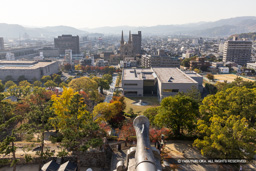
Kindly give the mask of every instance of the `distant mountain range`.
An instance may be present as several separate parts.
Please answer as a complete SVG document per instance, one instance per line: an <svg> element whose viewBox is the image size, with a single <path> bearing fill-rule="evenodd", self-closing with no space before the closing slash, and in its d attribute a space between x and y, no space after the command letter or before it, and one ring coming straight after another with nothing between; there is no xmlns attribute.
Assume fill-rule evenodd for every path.
<svg viewBox="0 0 256 171"><path fill-rule="evenodd" d="M88 33L88 32L71 27L65 26L56 26L50 27L34 28L22 27L24 26L14 24L10 24L0 23L0 37L15 38L23 37L26 35L27 35L31 38L49 38L56 37L63 34L82 35L87 35Z"/></svg>
<svg viewBox="0 0 256 171"><path fill-rule="evenodd" d="M32 39L32 37L39 38L50 38L55 37L59 35L65 34L69 34L82 36L83 35L87 35L91 33L99 33L116 35L120 35L123 29L126 35L130 29L134 33L140 30L143 35L188 35L192 36L213 37L227 37L231 35L236 34L252 32L256 32L256 17L252 16L246 17L239 17L219 20L214 22L203 22L187 24L179 25L160 25L148 27L132 27L128 26L106 27L102 27L90 29L89 28L77 29L72 27L64 26L45 27L39 28L31 28L20 26L22 25L0 23L0 37L17 38L21 37L24 35L29 35Z"/></svg>

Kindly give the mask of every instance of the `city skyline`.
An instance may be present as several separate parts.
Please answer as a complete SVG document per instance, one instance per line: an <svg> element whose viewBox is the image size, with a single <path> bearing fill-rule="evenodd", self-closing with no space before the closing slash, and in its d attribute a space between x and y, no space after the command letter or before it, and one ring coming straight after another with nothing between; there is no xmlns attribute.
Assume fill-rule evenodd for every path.
<svg viewBox="0 0 256 171"><path fill-rule="evenodd" d="M75 0L72 2L65 0L57 0L53 1L47 0L43 1L27 0L20 1L14 0L1 2L1 4L4 8L1 10L0 15L5 17L0 18L0 23L19 24L24 26L37 27L53 26L64 25L79 28L91 28L107 26L144 26L167 25L176 25L201 22L217 21L217 20L242 16L256 16L256 13L254 9L256 2L252 0L246 0L242 1L236 0L227 0L225 1L217 0L213 2L206 2L202 0L193 1L189 0L178 1L170 0L162 0L158 1L148 0L149 1L143 0L138 1L132 0L126 2L118 0L111 0L107 1L101 0L96 1L86 0Z"/></svg>

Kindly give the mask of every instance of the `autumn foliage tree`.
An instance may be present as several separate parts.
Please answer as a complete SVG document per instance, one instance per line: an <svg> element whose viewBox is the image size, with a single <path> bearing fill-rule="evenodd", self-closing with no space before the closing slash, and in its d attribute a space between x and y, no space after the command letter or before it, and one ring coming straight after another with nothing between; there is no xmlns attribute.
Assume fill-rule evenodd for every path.
<svg viewBox="0 0 256 171"><path fill-rule="evenodd" d="M151 141L153 142L160 141L161 139L161 135L165 135L166 138L170 133L170 130L166 128L156 129L158 128L150 128L149 132L150 138Z"/></svg>
<svg viewBox="0 0 256 171"><path fill-rule="evenodd" d="M41 168L44 159L52 155L49 152L44 150L45 144L45 138L44 140L45 135L45 131L49 130L50 128L50 123L48 122L49 118L53 116L53 111L51 110L51 106L52 102L50 101L51 97L53 94L53 92L40 87L37 87L30 96L23 100L24 104L28 103L30 107L30 109L26 116L27 122L22 125L23 132L26 134L30 134L32 135L36 133L40 135L39 138L41 146L40 151L38 154L40 158L39 169Z"/></svg>
<svg viewBox="0 0 256 171"><path fill-rule="evenodd" d="M80 159L82 156L82 152L86 152L88 148L93 147L97 147L103 143L101 137L105 135L99 127L97 123L92 121L93 115L86 110L86 105L82 96L77 92L76 92L71 88L64 88L63 94L59 96L53 95L52 98L53 103L52 108L56 116L50 119L53 126L60 131L63 135L62 145L68 149L68 150L72 151L76 158L78 166L78 171L80 168Z"/></svg>
<svg viewBox="0 0 256 171"><path fill-rule="evenodd" d="M133 126L133 119L130 119L126 121L121 128L122 129L116 129L116 131L118 135L119 140L125 140L125 144L127 147L127 143L129 140L133 140L133 139L136 135L135 130Z"/></svg>

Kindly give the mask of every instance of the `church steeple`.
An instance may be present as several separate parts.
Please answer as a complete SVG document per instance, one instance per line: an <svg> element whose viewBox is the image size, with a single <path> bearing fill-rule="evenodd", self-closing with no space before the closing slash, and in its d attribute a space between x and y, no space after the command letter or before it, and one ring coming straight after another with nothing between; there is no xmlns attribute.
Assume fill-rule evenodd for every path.
<svg viewBox="0 0 256 171"><path fill-rule="evenodd" d="M129 31L129 39L128 43L131 44L132 43L131 36L131 31Z"/></svg>
<svg viewBox="0 0 256 171"><path fill-rule="evenodd" d="M123 31L122 29L121 41L121 45L124 45L124 39L123 35Z"/></svg>

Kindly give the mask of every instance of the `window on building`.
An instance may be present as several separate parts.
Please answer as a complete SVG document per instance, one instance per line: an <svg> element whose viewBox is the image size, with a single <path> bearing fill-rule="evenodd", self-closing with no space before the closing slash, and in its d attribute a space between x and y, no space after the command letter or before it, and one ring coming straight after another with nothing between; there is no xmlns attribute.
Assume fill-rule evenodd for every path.
<svg viewBox="0 0 256 171"><path fill-rule="evenodd" d="M139 84L135 83L125 83L124 86L137 86Z"/></svg>
<svg viewBox="0 0 256 171"><path fill-rule="evenodd" d="M172 92L179 92L179 89L163 89L163 92L167 92L165 93Z"/></svg>

